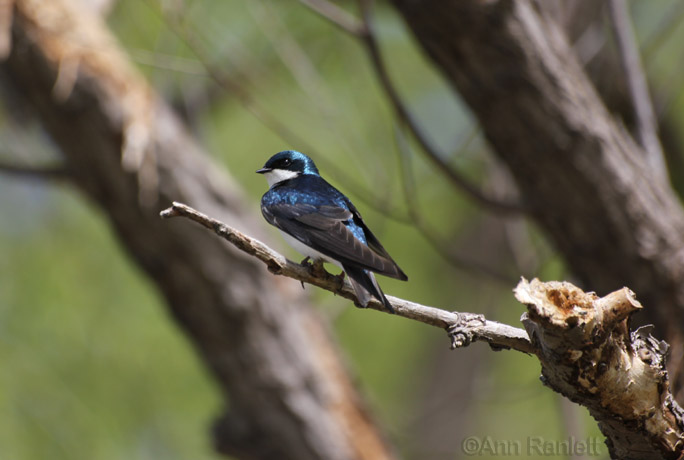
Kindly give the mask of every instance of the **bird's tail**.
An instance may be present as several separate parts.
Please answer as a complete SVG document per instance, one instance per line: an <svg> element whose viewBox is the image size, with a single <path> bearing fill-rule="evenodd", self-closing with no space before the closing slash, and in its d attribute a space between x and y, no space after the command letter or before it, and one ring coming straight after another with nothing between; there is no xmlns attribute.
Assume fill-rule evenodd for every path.
<svg viewBox="0 0 684 460"><path fill-rule="evenodd" d="M345 266L343 264L343 268L346 273L355 292L359 303L362 307L366 308L372 296L383 303L386 309L391 313L395 313L394 309L385 296L378 284L372 272L360 268Z"/></svg>

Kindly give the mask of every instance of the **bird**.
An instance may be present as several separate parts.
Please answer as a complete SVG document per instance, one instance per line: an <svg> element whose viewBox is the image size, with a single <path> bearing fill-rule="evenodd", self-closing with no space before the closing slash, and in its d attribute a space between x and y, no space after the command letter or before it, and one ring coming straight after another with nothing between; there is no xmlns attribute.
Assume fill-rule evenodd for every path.
<svg viewBox="0 0 684 460"><path fill-rule="evenodd" d="M380 301L390 313L396 313L375 279L374 273L405 281L409 278L391 257L365 223L356 207L345 195L322 178L312 159L303 153L293 150L285 150L275 154L255 173L264 174L270 188L261 198L261 211L267 222L280 230L286 242L305 257L301 264L306 264L309 260L333 263L342 269L341 277L347 276L356 295L359 306L366 308L372 297Z"/></svg>

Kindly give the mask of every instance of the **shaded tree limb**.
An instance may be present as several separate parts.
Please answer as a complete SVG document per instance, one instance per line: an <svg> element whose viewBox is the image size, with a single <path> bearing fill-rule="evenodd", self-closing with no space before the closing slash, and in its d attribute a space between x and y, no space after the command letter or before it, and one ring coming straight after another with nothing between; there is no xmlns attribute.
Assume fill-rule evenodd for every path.
<svg viewBox="0 0 684 460"><path fill-rule="evenodd" d="M407 0L392 0L427 54L460 93L479 120L486 138L511 172L533 218L563 255L569 267L585 285L601 293L607 293L626 285L639 294L658 330L676 351L684 347L684 288L680 275L684 272L684 213L677 197L667 183L660 182L646 162L644 152L624 128L607 111L579 63L561 28L537 2L528 0L484 2L473 0L430 0L418 3ZM671 367L675 392L684 386L684 374Z"/></svg>
<svg viewBox="0 0 684 460"><path fill-rule="evenodd" d="M626 0L608 0L608 7L610 14L610 20L624 77L626 81L634 114L636 137L646 154L648 163L661 182L667 182L669 178L662 147L658 138L658 125L640 55L629 13L629 9Z"/></svg>
<svg viewBox="0 0 684 460"><path fill-rule="evenodd" d="M452 348L464 347L475 341L485 341L495 349L510 349L534 355L541 361L543 383L573 401L587 407L598 422L613 458L648 459L673 459L684 453L684 412L671 396L665 362L668 345L653 338L645 327L631 332L629 326L630 316L642 308L631 290L623 288L601 298L593 293L586 293L569 283L529 281L523 279L515 289L515 297L529 309L521 319L527 332L517 328L485 319L482 315L460 312L450 312L387 296L399 316L447 329L452 339ZM211 230L243 251L265 263L270 272L314 285L354 301L356 296L350 286L324 270L292 262L259 241L182 203L176 203L160 213L162 218L185 217ZM385 312L382 303L374 299L368 307Z"/></svg>
<svg viewBox="0 0 684 460"><path fill-rule="evenodd" d="M327 0L299 0L301 3L314 12L351 35L359 37L365 33L364 24L339 6Z"/></svg>
<svg viewBox="0 0 684 460"><path fill-rule="evenodd" d="M606 3L589 0L575 0L576 7L564 14L552 14L562 24L572 43L583 30L591 29L598 33L595 40L603 44L589 65L584 65L584 70L591 80L609 111L622 119L634 138L638 138L638 128L631 96L627 84L618 51L615 46L606 46L611 41L603 37L611 35L611 27L607 26ZM681 123L674 113L663 110L657 130L667 159L669 178L676 194L681 198L682 194L684 166L681 162L684 157L684 147L676 133ZM642 53L644 66L648 66L649 60L672 32L674 24L680 22L684 11L684 2L678 1L664 12L663 18L651 37L646 39ZM675 388L676 399L684 402L684 386L678 382L684 382L684 332L678 328L671 328L666 334L668 342L673 345L668 361L670 376ZM649 85L649 89L654 92L652 100L659 100L662 110L665 106L673 89L672 85ZM663 313L655 309L648 309L638 316L641 322L661 324ZM539 6L545 7L550 4L545 2ZM673 81L678 78L668 78Z"/></svg>
<svg viewBox="0 0 684 460"><path fill-rule="evenodd" d="M30 178L35 178L49 180L65 180L70 178L70 174L67 168L60 166L52 166L54 165L42 166L26 165L15 163L0 161L0 173L21 177Z"/></svg>
<svg viewBox="0 0 684 460"><path fill-rule="evenodd" d="M61 150L73 184L102 211L124 249L158 289L173 319L189 339L224 397L225 411L214 427L214 441L219 452L246 459L321 460L391 459L396 457L341 359L335 342L326 325L313 309L305 308L307 302L300 291L285 283L275 283L260 263L218 239L202 238L202 229L160 221L157 210L173 198L187 201L260 235L264 225L251 210L242 189L204 153L174 113L136 71L100 17L71 0L15 0L10 30L12 47L6 60L0 62L3 81L35 111L49 135Z"/></svg>

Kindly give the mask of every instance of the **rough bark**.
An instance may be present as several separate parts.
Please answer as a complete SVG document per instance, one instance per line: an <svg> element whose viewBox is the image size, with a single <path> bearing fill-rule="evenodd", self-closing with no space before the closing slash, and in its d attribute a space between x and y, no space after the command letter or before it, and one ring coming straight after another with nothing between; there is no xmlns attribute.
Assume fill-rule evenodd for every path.
<svg viewBox="0 0 684 460"><path fill-rule="evenodd" d="M552 7L551 13L556 20L563 24L568 38L584 67L585 71L589 77L606 107L616 117L623 122L636 139L638 124L626 80L626 76L620 65L620 50L611 42L610 29L607 25L606 2L597 2L593 0L564 0L555 7L566 7L565 11L552 8L555 2L545 2L539 5L545 8ZM680 124L673 111L668 111L660 115L657 129L663 144L663 149L669 165L669 175L676 194L681 198L684 185L682 160L684 149L681 140L677 135ZM684 347L672 348L668 365L672 372L673 380L679 384L673 389L679 400L684 400L684 376ZM656 106L666 104L668 96L668 87L659 84L662 80L651 82L651 90ZM653 309L647 309L639 315L638 320L643 324L659 322L658 317ZM684 344L684 329L671 328L668 340L674 343ZM666 14L676 15L677 11L668 10ZM652 45L641 45L646 47L652 49Z"/></svg>
<svg viewBox="0 0 684 460"><path fill-rule="evenodd" d="M458 91L478 118L488 141L513 174L531 215L564 256L572 270L587 288L605 293L627 285L634 290L652 315L660 335L670 342L674 351L682 350L681 331L684 325L684 213L672 189L657 180L646 164L643 153L623 127L608 113L582 69L562 30L544 10L531 1L498 0L485 2L473 0L429 1L393 0L396 6L426 52ZM682 386L681 373L676 373L675 389Z"/></svg>
<svg viewBox="0 0 684 460"><path fill-rule="evenodd" d="M623 288L600 298L595 293L586 293L569 283L528 281L523 280L515 290L516 298L528 307L528 313L523 319L542 366L542 382L571 400L587 407L604 434L611 458L641 460L679 459L684 453L684 412L671 397L665 362L667 344L654 339L645 327L631 332L629 326L630 315L643 308L629 289Z"/></svg>
<svg viewBox="0 0 684 460"><path fill-rule="evenodd" d="M11 19L11 51L0 70L33 107L64 156L70 179L98 206L111 223L123 247L153 281L166 300L170 312L187 335L223 390L229 409L215 426L215 441L219 450L242 459L379 459L394 456L369 415L323 323L306 304L298 284L278 282L260 263L187 222L162 222L157 213L174 199L181 199L259 235L262 228L238 187L203 153L178 120L130 64L100 18L66 0L35 1L16 0Z"/></svg>

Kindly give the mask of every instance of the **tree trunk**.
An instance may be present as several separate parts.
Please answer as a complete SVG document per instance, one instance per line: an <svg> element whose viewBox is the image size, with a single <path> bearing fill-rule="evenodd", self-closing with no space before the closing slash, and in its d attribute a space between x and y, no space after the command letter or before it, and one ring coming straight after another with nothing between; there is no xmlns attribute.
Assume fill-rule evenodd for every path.
<svg viewBox="0 0 684 460"><path fill-rule="evenodd" d="M611 117L582 69L561 28L542 7L529 0L501 0L486 2L474 0L430 0L426 1L394 0L395 5L429 56L458 91L478 118L488 141L513 174L532 217L564 256L569 266L587 288L604 294L627 285L635 291L657 326L657 335L667 340L678 357L670 365L674 390L682 392L683 380L681 354L684 338L684 213L670 185L658 182L645 162L644 153L624 128Z"/></svg>
<svg viewBox="0 0 684 460"><path fill-rule="evenodd" d="M71 180L105 213L125 249L157 286L179 326L184 330L219 383L230 408L215 426L215 441L220 451L239 458L260 459L381 459L394 457L373 421L339 357L337 347L319 317L307 306L300 287L295 282L275 278L256 261L188 222L162 222L158 213L173 200L183 200L260 236L263 228L238 187L202 152L172 112L131 66L100 18L66 0L35 1L16 0L11 21L11 52L0 68L12 85L11 89L26 97L63 153Z"/></svg>

